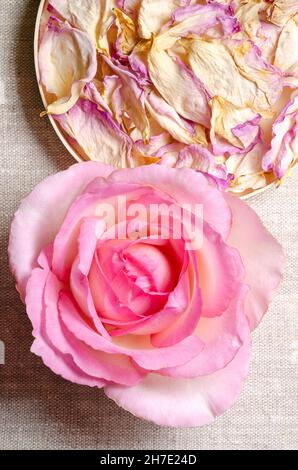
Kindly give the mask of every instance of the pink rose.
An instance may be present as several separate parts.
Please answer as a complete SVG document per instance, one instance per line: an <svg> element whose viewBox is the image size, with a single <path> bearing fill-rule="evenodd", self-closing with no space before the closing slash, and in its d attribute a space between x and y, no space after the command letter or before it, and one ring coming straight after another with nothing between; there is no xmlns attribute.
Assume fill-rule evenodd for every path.
<svg viewBox="0 0 298 470"><path fill-rule="evenodd" d="M280 245L267 231L251 208L239 199L221 191L201 174L189 169L176 169L158 165L118 170L93 161L75 165L41 182L22 203L12 223L9 247L10 263L32 324L34 340L32 350L54 372L75 383L104 388L106 394L124 408L136 415L162 425L177 426L197 426L209 423L231 406L238 397L247 374L251 352L251 331L258 325L282 277L283 254ZM168 218L168 225L159 217L149 221L140 209L138 221L125 224L118 214L114 221L109 208L119 210L119 202L125 199L127 212L135 212L135 206L148 208L155 204L163 208L187 206L188 216L199 204L203 209L203 224L200 214L192 214L192 223L202 231L202 245L187 242L190 226L178 212ZM182 226L186 229L179 238L174 230ZM168 237L159 236L162 230L168 230ZM122 237L115 237L115 228L122 233ZM105 218L101 212L102 207L107 207Z"/></svg>

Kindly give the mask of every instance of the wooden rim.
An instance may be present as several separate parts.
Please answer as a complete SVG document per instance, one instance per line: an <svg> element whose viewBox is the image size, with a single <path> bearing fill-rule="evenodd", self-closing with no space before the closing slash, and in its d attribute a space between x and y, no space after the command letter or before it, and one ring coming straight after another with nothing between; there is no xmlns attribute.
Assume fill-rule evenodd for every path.
<svg viewBox="0 0 298 470"><path fill-rule="evenodd" d="M34 38L34 59L35 69L38 85L39 90L42 100L44 107L46 108L48 104L46 98L43 88L40 82L40 75L38 63L39 38L40 32L40 28L41 20L47 0L41 0L38 11L36 20ZM77 162L81 162L85 161L75 150L69 143L54 119L51 115L47 115L56 133L60 140L71 155ZM268 189L277 186L278 180L276 179L262 188L254 190L252 190L248 193L243 195L239 195L240 199L246 200L251 198L262 193ZM233 193L233 194L237 196L237 193Z"/></svg>

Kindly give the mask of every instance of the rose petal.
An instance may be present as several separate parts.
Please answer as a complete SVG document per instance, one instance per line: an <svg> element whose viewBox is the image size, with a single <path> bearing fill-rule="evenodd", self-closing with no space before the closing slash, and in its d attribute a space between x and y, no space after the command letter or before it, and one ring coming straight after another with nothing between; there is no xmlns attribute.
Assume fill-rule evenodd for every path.
<svg viewBox="0 0 298 470"><path fill-rule="evenodd" d="M275 175L280 179L284 177L291 168L294 167L297 161L298 151L298 93L294 92L290 101L282 111L273 124L273 137L271 143L271 149L266 152L263 158L262 166L265 171L269 171L273 170Z"/></svg>
<svg viewBox="0 0 298 470"><path fill-rule="evenodd" d="M160 2L160 0L141 0L140 5L138 18L139 32L141 38L150 39L152 35L157 33L166 22L170 19L173 12L178 8L182 6L190 4L190 0L168 0L164 2Z"/></svg>
<svg viewBox="0 0 298 470"><path fill-rule="evenodd" d="M285 25L280 34L275 55L274 65L280 68L285 75L285 81L288 86L298 87L298 59L297 54L293 53L293 51L297 51L298 45L298 13L295 17L294 15Z"/></svg>
<svg viewBox="0 0 298 470"><path fill-rule="evenodd" d="M49 177L35 187L31 194L24 199L20 207L14 217L11 227L9 246L10 267L17 281L17 286L22 298L24 298L26 284L32 270L36 266L37 258L41 250L47 245L52 242L63 221L68 210L73 201L82 191L87 184L97 176L105 177L114 170L112 167L101 165L100 163L88 162L82 165L78 164L71 166L68 170L61 172ZM60 210L56 210L58 206Z"/></svg>
<svg viewBox="0 0 298 470"><path fill-rule="evenodd" d="M226 203L222 193L215 188L210 187L207 179L201 174L190 169L184 168L175 169L160 165L151 165L127 170L128 169L124 169L120 172L116 172L110 177L109 181L119 183L124 181L128 184L149 185L166 194L170 194L175 197L175 201L181 205L185 204L189 204L193 211L197 204L202 204L204 211L204 220L209 224L214 227L217 232L221 234L225 241L230 229L231 217L230 209Z"/></svg>
<svg viewBox="0 0 298 470"><path fill-rule="evenodd" d="M234 176L230 190L234 192L242 192L248 189L258 189L264 187L267 183L262 166L262 160L268 149L267 145L262 142L260 142L251 150L245 154L241 155L237 154L232 155L226 160L225 165L229 174L233 174Z"/></svg>
<svg viewBox="0 0 298 470"><path fill-rule="evenodd" d="M123 202L123 196L125 196L125 202L129 202L130 199L135 197L137 200L142 195L148 195L154 192L154 189L147 187L145 188L131 182L127 183L124 181L120 184L111 186L104 178L95 178L85 189L75 201L66 214L63 223L54 240L53 263L54 270L60 279L67 281L70 273L72 264L77 254L77 247L80 225L85 217L93 217L104 218L104 228L107 224L107 229L104 229L103 233L97 233L99 239L102 238L106 239L115 238L115 208L121 211L121 200ZM125 219L122 226L126 227ZM102 231L101 223L98 228ZM120 236L124 233L119 230ZM125 230L124 235L127 235Z"/></svg>
<svg viewBox="0 0 298 470"><path fill-rule="evenodd" d="M273 67L269 64L261 57L259 49L254 46L249 42L228 40L224 41L212 40L207 41L200 38L186 41L185 46L189 54L189 62L194 72L204 84L208 92L212 97L219 96L239 107L248 107L261 114L267 112L279 97L282 90L282 78L279 69ZM219 70L221 79L218 79Z"/></svg>
<svg viewBox="0 0 298 470"><path fill-rule="evenodd" d="M152 335L151 340L152 344L157 347L161 347L170 346L183 340L193 332L198 321L201 311L201 300L199 288L191 292L188 268L188 257L186 257L183 268L176 286L169 295L167 302L163 309L151 315L143 318L127 326L111 331L111 335L115 337L133 333L137 335ZM175 335L170 333L178 331Z"/></svg>
<svg viewBox="0 0 298 470"><path fill-rule="evenodd" d="M212 374L193 379L176 379L154 375L150 375L136 386L127 388L115 385L107 385L104 392L120 406L137 416L154 422L159 425L183 427L198 426L208 424L214 421L215 417L221 414L230 407L238 398L248 371L251 352L251 342L248 334L244 344L240 349L234 359L224 368Z"/></svg>
<svg viewBox="0 0 298 470"><path fill-rule="evenodd" d="M207 138L201 133L201 135L195 135L195 127L181 117L176 112L163 98L152 91L147 97L146 102L146 107L152 118L156 120L160 126L168 132L175 139L183 143L190 144L198 142L205 143Z"/></svg>
<svg viewBox="0 0 298 470"><path fill-rule="evenodd" d="M125 56L131 53L135 46L137 42L137 34L135 25L132 19L122 11L115 7L113 11L116 16L116 23L118 30L118 36L117 40L116 45L120 50L120 54L125 58Z"/></svg>
<svg viewBox="0 0 298 470"><path fill-rule="evenodd" d="M144 144L143 140L139 140L135 142L135 146L139 152L140 152L145 156L155 156L156 153L160 151L158 150L173 141L169 133L165 132L162 133L162 134L151 136L148 143Z"/></svg>
<svg viewBox="0 0 298 470"><path fill-rule="evenodd" d="M208 128L210 125L210 109L208 103L209 97L203 85L200 81L186 65L180 60L174 57L170 57L167 51L162 50L153 42L148 58L148 65L150 77L154 85L161 95L175 110L179 114L186 119L202 124Z"/></svg>
<svg viewBox="0 0 298 470"><path fill-rule="evenodd" d="M260 129L258 123L261 117L255 113L249 108L241 108L216 95L211 101L212 116L210 137L212 144L213 150L216 155L221 155L228 151L232 153L240 152L244 150L249 151L256 143L257 139L260 140L259 135ZM223 139L228 145L222 144L221 139Z"/></svg>
<svg viewBox="0 0 298 470"><path fill-rule="evenodd" d="M125 13L129 15L136 21L139 11L141 0L118 0L117 5L118 3L118 7L122 9Z"/></svg>
<svg viewBox="0 0 298 470"><path fill-rule="evenodd" d="M145 374L138 366L134 366L131 360L125 356L108 354L101 351L97 351L78 340L69 332L61 322L58 313L69 307L65 300L65 296L60 295L63 290L63 286L52 273L50 273L45 288L45 295L44 299L45 305L45 330L51 342L57 350L66 355L70 354L74 362L84 373L93 377L128 385L136 384Z"/></svg>
<svg viewBox="0 0 298 470"><path fill-rule="evenodd" d="M246 313L252 330L258 325L267 309L274 293L282 280L282 273L284 261L284 257L282 249L278 242L272 237L262 224L259 218L253 210L240 199L225 192L225 198L232 210L233 216L233 222L231 232L228 240L228 244L235 247L240 253L245 269L245 277L244 281L250 288L246 300Z"/></svg>
<svg viewBox="0 0 298 470"><path fill-rule="evenodd" d="M210 175L216 179L220 186L224 189L228 187L229 176L226 169L225 165L216 163L216 158L208 149L203 147L199 145L192 145L186 147L180 151L176 167L187 167L192 168L201 172L205 174Z"/></svg>
<svg viewBox="0 0 298 470"><path fill-rule="evenodd" d="M225 35L230 35L239 31L239 25L237 20L232 14L231 6L222 5L217 2L206 5L190 5L175 11L172 16L171 22L163 27L163 32L160 36L160 41L161 43L170 37L175 38L179 38L194 35L198 36L201 35L213 37L221 37ZM221 28L216 27L221 26Z"/></svg>
<svg viewBox="0 0 298 470"><path fill-rule="evenodd" d="M77 302L86 315L91 318L99 333L109 339L109 335L100 320L96 311L93 301L87 276L89 274L97 243L97 238L96 231L98 223L98 219L94 218L86 218L81 225L78 240L78 256L73 264L70 277L70 286Z"/></svg>
<svg viewBox="0 0 298 470"><path fill-rule="evenodd" d="M75 27L89 34L95 45L99 47L101 43L101 39L107 31L114 17L112 10L116 3L114 0L105 0L103 3L102 0L88 0L88 3L84 0L50 0L49 5L53 7L59 14Z"/></svg>
<svg viewBox="0 0 298 470"><path fill-rule="evenodd" d="M89 345L92 349L99 350L112 354L122 354L132 358L141 367L150 370L158 370L164 367L171 367L183 364L198 355L203 347L202 341L195 336L190 337L172 347L158 349L152 347L148 337L138 337L138 338L127 336L112 342L109 342L104 338L95 333L93 329L82 319L70 298L63 294L67 308L61 310L61 317L64 324L71 333L79 340Z"/></svg>
<svg viewBox="0 0 298 470"><path fill-rule="evenodd" d="M79 99L75 105L65 114L55 117L61 126L79 145L90 159L118 167L130 166L131 141L127 135L121 129L108 112L100 110L94 102L84 99Z"/></svg>
<svg viewBox="0 0 298 470"><path fill-rule="evenodd" d="M235 6L235 15L241 25L242 33L243 31L246 33L247 37L254 41L255 41L259 31L261 27L261 24L259 15L263 6L262 2L259 2L259 0L252 0L248 1L244 0L244 1L240 0Z"/></svg>
<svg viewBox="0 0 298 470"><path fill-rule="evenodd" d="M204 240L201 248L197 254L198 267L199 271L200 287L202 291L203 306L202 311L202 316L207 317L221 316L228 307L233 298L237 293L239 282L243 281L245 272L241 259L237 250L224 243L221 237L209 226L205 223L204 230Z"/></svg>
<svg viewBox="0 0 298 470"><path fill-rule="evenodd" d="M35 338L30 351L41 357L45 365L50 368L53 372L74 383L102 388L106 383L106 381L88 375L78 368L70 356L63 354L51 344L44 331L44 327L42 317L44 305L44 290L49 273L49 266L46 262L42 269L38 267L33 270L27 284L26 295L26 303L27 313L33 325L33 335Z"/></svg>
<svg viewBox="0 0 298 470"><path fill-rule="evenodd" d="M188 269L188 273L190 277L190 283L192 282L194 286L188 285L188 297L189 299L188 304L181 315L176 320L166 327L163 330L152 335L151 341L153 346L160 347L170 346L179 342L191 335L192 335L199 321L202 311L202 298L201 291L199 287L199 273L197 267L196 258L192 252L190 252L191 264ZM175 289L173 293L173 297L170 293L169 300L169 304L171 301L174 305L181 302L179 289Z"/></svg>
<svg viewBox="0 0 298 470"><path fill-rule="evenodd" d="M55 95L56 100L48 105L47 112L51 114L62 114L67 112L77 101L86 83L90 82L94 78L97 69L96 50L91 40L87 34L74 28L67 24L54 19L50 19L47 28L42 37L38 56L41 79L41 83L45 86L47 92Z"/></svg>
<svg viewBox="0 0 298 470"><path fill-rule="evenodd" d="M248 332L248 322L246 317L244 308L245 304L245 297L248 290L247 286L239 284L238 291L234 296L225 312L220 317L208 318L201 318L197 328L196 333L205 345L202 351L195 358L181 366L172 368L164 369L161 373L166 376L186 378L194 378L199 376L208 375L227 366L233 359L247 338Z"/></svg>
<svg viewBox="0 0 298 470"><path fill-rule="evenodd" d="M296 0L271 0L268 6L267 11L267 16L270 21L275 24L279 26L283 26L287 22L289 18L295 15L298 11L298 6Z"/></svg>
<svg viewBox="0 0 298 470"><path fill-rule="evenodd" d="M145 97L143 88L131 71L126 67L114 64L112 61L105 56L103 56L105 61L113 72L118 76L122 85L120 91L122 99L122 105L124 109L130 117L132 121L140 131L145 142L149 140L149 123L145 109Z"/></svg>

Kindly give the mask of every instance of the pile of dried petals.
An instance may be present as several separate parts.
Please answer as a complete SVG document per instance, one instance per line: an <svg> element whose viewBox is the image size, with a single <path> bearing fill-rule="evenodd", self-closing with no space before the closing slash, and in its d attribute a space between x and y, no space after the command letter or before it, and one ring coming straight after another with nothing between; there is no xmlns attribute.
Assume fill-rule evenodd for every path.
<svg viewBox="0 0 298 470"><path fill-rule="evenodd" d="M39 60L40 79L48 102L47 113L52 114L67 135L70 141L86 159L97 160L118 167L133 166L155 162L177 167L190 167L210 176L221 187L240 193L263 187L275 178L282 180L297 162L298 146L298 0L215 0L50 0L46 4L40 33Z"/></svg>

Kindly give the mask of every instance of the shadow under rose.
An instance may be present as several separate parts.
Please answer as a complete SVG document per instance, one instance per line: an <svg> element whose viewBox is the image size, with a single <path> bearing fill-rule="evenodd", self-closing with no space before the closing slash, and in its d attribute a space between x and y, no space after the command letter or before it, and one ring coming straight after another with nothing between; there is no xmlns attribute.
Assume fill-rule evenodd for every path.
<svg viewBox="0 0 298 470"><path fill-rule="evenodd" d="M148 448L158 446L158 440L166 430L140 420L121 409L113 402L105 397L101 390L76 385L66 381L54 374L42 364L41 360L30 352L32 340L30 320L26 317L25 309L14 287L14 282L8 271L7 249L10 220L15 209L13 201L9 206L8 215L3 228L3 235L0 241L1 257L0 293L2 302L0 320L1 339L5 345L6 358L5 365L0 367L1 385L0 389L1 399L1 426L15 430L9 442L9 448L58 448L95 448L99 449L114 448L118 449L130 447L137 448L144 445L144 432L148 441ZM59 140L47 119L39 119L39 113L43 107L36 84L33 54L33 39L38 0L27 0L22 6L23 12L16 37L15 68L17 90L24 115L33 138L40 142L55 171L64 169L74 162ZM13 409L14 423L10 423Z"/></svg>

